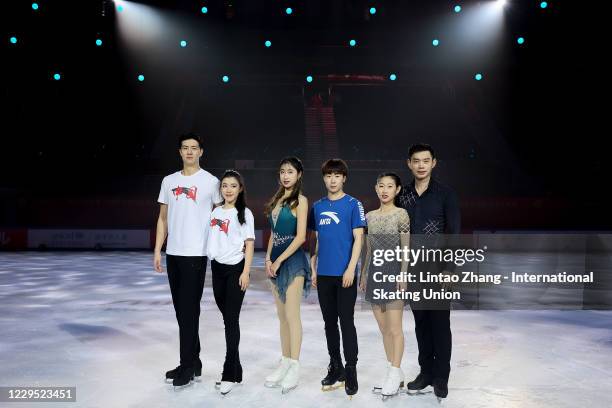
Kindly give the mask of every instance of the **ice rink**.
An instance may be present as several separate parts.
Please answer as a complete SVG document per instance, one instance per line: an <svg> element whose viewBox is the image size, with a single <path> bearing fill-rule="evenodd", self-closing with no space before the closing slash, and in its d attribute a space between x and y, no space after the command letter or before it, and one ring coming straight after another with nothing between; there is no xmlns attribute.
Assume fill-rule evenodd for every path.
<svg viewBox="0 0 612 408"><path fill-rule="evenodd" d="M103 407L318 407L434 407L439 405L433 394L417 396L400 395L384 403L370 389L382 380L386 368L381 338L371 311L358 302L355 318L360 348L358 370L360 391L350 402L343 390L321 393L320 380L325 375L328 362L321 315L315 291L303 302L302 317L304 330L300 385L288 395L263 387L263 378L274 369L280 356L277 321L272 297L262 269L262 253L258 253L251 286L246 295L241 317L241 356L245 382L223 398L215 391L214 384L221 371L225 348L222 319L212 297L210 267L207 274L200 323L203 369L202 381L178 392L164 382L164 372L178 365L178 329L173 310L166 274L155 273L152 268L152 254L143 252L25 252L0 254L0 386L77 386L77 403L11 403L4 406ZM449 396L443 404L448 407L612 407L612 312L586 311L452 311L453 350ZM403 369L410 381L418 372L417 353L412 314L407 310L403 321L406 340Z"/></svg>

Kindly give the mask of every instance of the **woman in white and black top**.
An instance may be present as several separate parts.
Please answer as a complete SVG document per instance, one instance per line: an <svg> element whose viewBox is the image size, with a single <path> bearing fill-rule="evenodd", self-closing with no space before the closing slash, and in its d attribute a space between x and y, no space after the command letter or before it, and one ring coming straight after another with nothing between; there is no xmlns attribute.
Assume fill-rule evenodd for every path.
<svg viewBox="0 0 612 408"><path fill-rule="evenodd" d="M219 385L220 392L225 395L230 392L235 384L242 382L242 368L239 357L239 345L240 337L239 316L246 289L249 285L249 276L254 250L254 219L252 213L246 206L246 195L244 183L241 175L233 170L227 170L221 179L220 188L223 200L221 205L215 208L211 214L207 253L211 261L213 280L213 290L216 303L223 316L225 328L226 346L226 356L221 381Z"/></svg>

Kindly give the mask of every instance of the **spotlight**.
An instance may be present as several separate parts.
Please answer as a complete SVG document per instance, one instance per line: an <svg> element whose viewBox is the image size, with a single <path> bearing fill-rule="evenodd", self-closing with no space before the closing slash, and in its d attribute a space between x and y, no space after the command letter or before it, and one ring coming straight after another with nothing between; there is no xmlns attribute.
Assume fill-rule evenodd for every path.
<svg viewBox="0 0 612 408"><path fill-rule="evenodd" d="M293 13L293 9L291 7L287 7L285 11L287 15L291 15Z"/></svg>
<svg viewBox="0 0 612 408"><path fill-rule="evenodd" d="M96 46L102 46L103 42L101 39L96 39L95 44L96 42Z"/></svg>
<svg viewBox="0 0 612 408"><path fill-rule="evenodd" d="M349 44L351 47L355 47L357 45L357 41L353 39L352 38L349 42Z"/></svg>
<svg viewBox="0 0 612 408"><path fill-rule="evenodd" d="M439 45L439 41L438 39L434 39L432 42L432 44L435 48L436 47Z"/></svg>
<svg viewBox="0 0 612 408"><path fill-rule="evenodd" d="M137 78L139 82L143 82L145 78L144 75L140 74Z"/></svg>
<svg viewBox="0 0 612 408"><path fill-rule="evenodd" d="M461 12L462 8L460 5L456 5L454 8L454 12L457 13Z"/></svg>
<svg viewBox="0 0 612 408"><path fill-rule="evenodd" d="M59 81L61 79L61 75L59 73L55 73L53 76L53 79L57 81Z"/></svg>
<svg viewBox="0 0 612 408"><path fill-rule="evenodd" d="M38 10L39 8L39 7L38 3L33 2L31 6L33 10Z"/></svg>
<svg viewBox="0 0 612 408"><path fill-rule="evenodd" d="M267 48L271 47L272 43L270 40L266 40L264 44L265 44L265 47L269 47Z"/></svg>
<svg viewBox="0 0 612 408"><path fill-rule="evenodd" d="M207 14L208 12L208 8L205 6L204 5L201 9L201 13L203 14Z"/></svg>
<svg viewBox="0 0 612 408"><path fill-rule="evenodd" d="M377 11L375 7L371 7L369 10L370 14L372 15L376 14Z"/></svg>
<svg viewBox="0 0 612 408"><path fill-rule="evenodd" d="M310 75L309 74L306 78L306 80L309 84L310 83L313 81L313 77Z"/></svg>
<svg viewBox="0 0 612 408"><path fill-rule="evenodd" d="M475 78L476 81L481 81L483 79L483 75L481 73L477 73L474 78Z"/></svg>
<svg viewBox="0 0 612 408"><path fill-rule="evenodd" d="M183 40L181 40L180 43L180 47L185 48L187 45L187 41Z"/></svg>
<svg viewBox="0 0 612 408"><path fill-rule="evenodd" d="M525 40L523 37L519 37L517 40L517 43L520 45L524 44Z"/></svg>
<svg viewBox="0 0 612 408"><path fill-rule="evenodd" d="M391 81L395 81L397 78L396 74L392 73L393 74L390 74L389 78Z"/></svg>
<svg viewBox="0 0 612 408"><path fill-rule="evenodd" d="M11 44L16 44L17 42L17 38L13 36L9 38L9 40Z"/></svg>
<svg viewBox="0 0 612 408"><path fill-rule="evenodd" d="M540 6L542 9L546 9L548 7L548 3L546 1L542 1L540 4Z"/></svg>
<svg viewBox="0 0 612 408"><path fill-rule="evenodd" d="M222 77L222 81L225 83L228 83L230 79L229 76L225 75Z"/></svg>
<svg viewBox="0 0 612 408"><path fill-rule="evenodd" d="M496 0L495 4L499 9L503 9L507 2L506 0Z"/></svg>

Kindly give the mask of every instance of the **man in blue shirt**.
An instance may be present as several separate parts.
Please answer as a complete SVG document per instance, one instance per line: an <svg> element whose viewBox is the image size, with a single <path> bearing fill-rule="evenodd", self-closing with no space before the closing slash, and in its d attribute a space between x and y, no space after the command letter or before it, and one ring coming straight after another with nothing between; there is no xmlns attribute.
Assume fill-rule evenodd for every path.
<svg viewBox="0 0 612 408"><path fill-rule="evenodd" d="M432 176L432 172L437 163L433 148L426 144L418 144L410 147L407 163L414 177L414 181L403 188L399 197L400 204L409 214L411 226L411 245L416 248L420 247L418 241L429 242L442 234L460 234L460 212L456 193L449 187L436 181ZM447 385L450 371L452 340L450 325L450 303L439 301L434 305L412 303L411 307L415 320L415 330L418 344L420 372L416 379L407 384L408 393L417 393L432 384L437 398L446 398L448 391ZM430 267L433 272L437 269L444 269L446 274L455 264L428 264L420 263L419 266L425 270ZM444 284L442 289L448 289Z"/></svg>
<svg viewBox="0 0 612 408"><path fill-rule="evenodd" d="M357 294L356 268L362 246L363 229L366 225L365 213L362 204L356 199L344 193L343 186L346 181L348 170L346 163L340 159L330 159L323 164L322 173L328 195L314 203L309 218L309 229L314 230L317 238L315 251L311 259L313 286L317 288L318 297L325 325L325 331L330 359L327 376L322 380L323 390L330 390L338 388L344 383L346 393L351 396L357 392L358 388L356 368L358 351L357 336L354 324L354 310ZM338 319L340 322L346 367L343 367L340 352L340 335L338 327Z"/></svg>

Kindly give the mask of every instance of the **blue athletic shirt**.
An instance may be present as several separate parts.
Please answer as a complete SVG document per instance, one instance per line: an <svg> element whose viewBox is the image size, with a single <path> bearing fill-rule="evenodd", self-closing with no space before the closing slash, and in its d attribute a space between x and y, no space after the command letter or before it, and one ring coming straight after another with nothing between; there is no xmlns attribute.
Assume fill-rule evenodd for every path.
<svg viewBox="0 0 612 408"><path fill-rule="evenodd" d="M318 232L318 259L317 274L328 276L342 276L350 261L354 239L352 229L366 227L366 218L362 203L346 193L342 198L334 200L324 197L313 204L308 221L308 228Z"/></svg>

